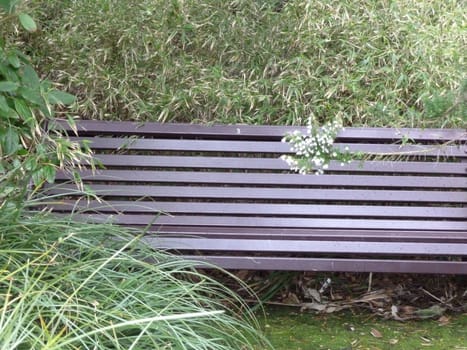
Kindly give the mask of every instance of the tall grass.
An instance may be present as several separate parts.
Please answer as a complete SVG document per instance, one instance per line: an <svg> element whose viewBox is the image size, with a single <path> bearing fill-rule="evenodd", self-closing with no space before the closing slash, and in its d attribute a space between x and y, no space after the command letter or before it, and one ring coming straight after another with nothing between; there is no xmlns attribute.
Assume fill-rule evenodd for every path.
<svg viewBox="0 0 467 350"><path fill-rule="evenodd" d="M252 349L264 341L258 330L258 324L244 303L234 294L217 282L196 272L191 262L180 260L165 253L152 250L136 239L128 230L117 226L76 223L68 219L58 219L45 213L19 212L5 204L0 209L0 350L105 349L137 350L150 349Z"/></svg>
<svg viewBox="0 0 467 350"><path fill-rule="evenodd" d="M95 119L116 119L274 124L304 124L311 113L321 122L339 117L347 124L381 126L454 126L463 124L466 109L450 108L456 101L461 83L465 78L465 7L461 0L400 0L396 1L294 0L287 1L245 0L172 0L83 0L79 1L33 0L43 30L29 42L32 52L41 58L41 69L81 98L77 108L83 117Z"/></svg>

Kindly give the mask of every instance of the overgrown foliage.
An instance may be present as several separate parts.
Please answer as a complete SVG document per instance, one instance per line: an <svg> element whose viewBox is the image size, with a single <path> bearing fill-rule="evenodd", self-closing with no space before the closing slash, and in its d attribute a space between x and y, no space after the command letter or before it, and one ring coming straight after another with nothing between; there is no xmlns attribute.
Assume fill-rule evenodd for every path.
<svg viewBox="0 0 467 350"><path fill-rule="evenodd" d="M194 268L195 264L152 249L133 237L138 233L119 226L86 224L73 221L73 217L57 217L38 210L46 203L25 195L30 183L38 187L45 181L53 182L56 170L70 168L86 162L92 163L87 148L53 133L54 107L74 102L74 96L55 89L48 81L39 78L26 55L16 48L18 41L16 35L21 27L32 33L37 30L36 22L18 6L22 2L15 0L0 0L0 189L0 350L133 349L170 349L211 350L252 349L256 346L267 347L267 343L258 331L258 324L246 305L235 294L214 280L199 273ZM55 198L41 198L46 201L60 200Z"/></svg>
<svg viewBox="0 0 467 350"><path fill-rule="evenodd" d="M41 80L32 66L28 57L5 39L10 37L5 32L16 32L21 25L26 31L33 32L37 29L33 19L27 14L23 12L16 12L16 1L10 0L5 0L0 3L0 22L2 29L0 40L0 207L6 198L23 198L28 184L32 183L39 187L44 181L53 182L57 169L62 169L69 165L76 165L84 161L90 161L89 151L76 143L70 141L52 132L51 124L55 116L53 108L57 105L66 105L74 102L74 96L56 89L46 80Z"/></svg>
<svg viewBox="0 0 467 350"><path fill-rule="evenodd" d="M31 213L3 206L0 211L0 349L9 350L126 349L159 349L222 350L267 348L267 344L258 332L258 324L246 305L232 292L214 280L195 271L192 262L184 261L165 253L152 250L143 243L135 239L131 232L119 226L76 223L68 218L58 219L43 213Z"/></svg>
<svg viewBox="0 0 467 350"><path fill-rule="evenodd" d="M84 118L101 119L255 123L260 124L305 124L311 114L321 123L339 118L347 125L444 127L461 126L465 115L465 103L457 103L461 83L465 78L464 54L465 38L463 32L466 18L462 0L345 1L341 0L231 0L172 0L84 0L80 1L34 0L33 4L41 15L42 30L28 44L30 49L47 60L41 62L41 69L50 79L61 83L79 97L78 109Z"/></svg>

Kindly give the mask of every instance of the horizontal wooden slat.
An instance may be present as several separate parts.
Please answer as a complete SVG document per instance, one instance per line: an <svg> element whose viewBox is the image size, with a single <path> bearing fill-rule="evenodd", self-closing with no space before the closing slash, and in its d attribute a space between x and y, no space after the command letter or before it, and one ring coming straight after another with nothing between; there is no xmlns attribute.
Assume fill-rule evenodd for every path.
<svg viewBox="0 0 467 350"><path fill-rule="evenodd" d="M363 140L369 139L374 140L381 140L381 139L402 141L403 140L409 140L413 142L428 141L440 141L445 142L457 140L460 141L467 141L467 129L427 129L405 128L377 128L357 127L355 128L347 128L338 135L338 138L346 139Z"/></svg>
<svg viewBox="0 0 467 350"><path fill-rule="evenodd" d="M436 188L467 188L467 177L449 177L417 176L353 175L355 176L341 175L323 175L319 176L294 174L252 173L247 173L188 171L161 171L139 170L98 170L94 173L89 170L77 171L84 181L129 182L133 184L140 182L195 184L224 184L300 186L331 186L354 187L381 187ZM70 174L58 172L56 180L71 180Z"/></svg>
<svg viewBox="0 0 467 350"><path fill-rule="evenodd" d="M281 240L259 240L235 239L237 240L223 239L193 238L172 238L148 236L144 239L152 246L164 249L214 251L262 252L307 253L321 253L368 254L423 255L450 255L467 256L467 244L437 243L386 242L363 242L321 241L287 240L286 243Z"/></svg>
<svg viewBox="0 0 467 350"><path fill-rule="evenodd" d="M191 140L169 139L139 139L105 138L98 137L88 138L84 138L70 137L71 141L80 142L85 140L90 142L90 147L95 150L112 149L148 151L179 151L202 152L227 152L250 153L275 153L288 154L292 153L289 144L280 142L264 141L235 141L213 140ZM463 157L467 157L467 146L414 145L370 144L363 144L337 143L334 145L342 151L348 148L350 152L361 152L374 155L419 155L441 157L450 156Z"/></svg>
<svg viewBox="0 0 467 350"><path fill-rule="evenodd" d="M433 191L411 191L375 190L371 191L363 190L318 189L270 188L228 187L211 187L173 186L111 185L90 185L89 187L97 194L101 196L129 196L134 197L177 198L233 199L268 200L306 200L368 202L376 201L393 202L427 202L450 203L467 203L467 192ZM64 193L71 193L82 194L74 185L66 184L57 184L48 191L53 194Z"/></svg>
<svg viewBox="0 0 467 350"><path fill-rule="evenodd" d="M349 217L422 218L428 219L433 218L445 219L450 218L467 219L467 208L419 207L421 206L372 206L350 205L312 205L256 203L217 203L195 202L163 202L141 201L109 201L105 202L91 201L81 201L65 200L49 206L55 210L62 211L77 211L90 210L108 213L155 213L162 212L176 214L182 213L189 214L259 215L276 216L290 216Z"/></svg>
<svg viewBox="0 0 467 350"><path fill-rule="evenodd" d="M389 228L372 230L368 229L312 229L308 228L248 227L220 227L212 226L208 227L190 226L166 226L155 231L158 236L181 237L194 237L244 239L275 239L308 240L329 240L360 241L429 242L452 243L467 243L467 232L442 230L438 231L424 230L396 230ZM126 225L130 227L142 227L137 225Z"/></svg>
<svg viewBox="0 0 467 350"><path fill-rule="evenodd" d="M379 259L353 259L331 258L315 258L285 257L241 256L211 256L183 255L182 257L189 260L199 262L198 267L205 268L212 268L212 265L230 269L276 270L282 271L329 271L352 272L397 273L442 274L467 274L467 261L445 261L409 260L395 259L391 260Z"/></svg>
<svg viewBox="0 0 467 350"><path fill-rule="evenodd" d="M125 155L106 155L98 154L95 158L100 161L107 167L146 167L169 168L235 169L258 170L289 170L288 164L281 159L265 158L218 157L163 156ZM463 163L429 162L407 162L373 161L355 162L342 166L337 162L331 162L328 171L337 171L372 172L430 174L467 174L467 164Z"/></svg>
<svg viewBox="0 0 467 350"><path fill-rule="evenodd" d="M136 134L146 136L181 136L204 137L240 139L278 139L287 133L293 132L295 130L306 132L306 127L290 126L264 126L242 125L216 125L210 126L190 124L168 124L150 123L94 121L79 121L77 125L82 134L89 135L132 135ZM390 140L395 141L405 139L417 141L450 141L454 140L467 141L467 135L466 130L460 129L407 129L403 128L399 129L389 128L347 128L337 136L342 139L375 140ZM61 128L71 131L66 121L57 121Z"/></svg>
<svg viewBox="0 0 467 350"><path fill-rule="evenodd" d="M225 216L203 216L199 215L195 216L182 215L170 216L164 215L156 216L154 215L120 214L110 216L102 214L76 214L76 219L103 222L109 221L116 224L131 225L144 225L153 223L159 227L175 225L212 226L245 227L265 227L288 228L316 228L357 229L383 229L385 228L395 230L448 230L467 231L467 222L452 221L404 220L351 219L291 218L269 217L247 217Z"/></svg>

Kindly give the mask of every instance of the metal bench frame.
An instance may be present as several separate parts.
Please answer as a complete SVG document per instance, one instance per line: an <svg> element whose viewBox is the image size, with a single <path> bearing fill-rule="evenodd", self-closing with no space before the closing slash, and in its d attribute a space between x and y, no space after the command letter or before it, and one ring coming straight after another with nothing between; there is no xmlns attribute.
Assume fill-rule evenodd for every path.
<svg viewBox="0 0 467 350"><path fill-rule="evenodd" d="M376 159L344 165L332 163L324 175L301 175L290 172L280 155L290 153L289 145L279 142L285 133L293 131L296 127L229 125L203 126L199 125L88 121L80 121L78 125L79 135L70 137L75 141L90 140L97 159L106 167L93 175L89 170L80 171L82 178L105 202L78 200L72 195L52 208L58 213L76 212L81 219L113 222L134 227L150 227L146 240L154 247L176 251L186 257L234 269L428 273L467 274L467 130L363 128L349 128L339 134L335 145L374 155L393 153L407 155L404 160ZM48 190L52 194L74 191L67 174L59 174L56 185ZM71 132L66 122L58 125Z"/></svg>

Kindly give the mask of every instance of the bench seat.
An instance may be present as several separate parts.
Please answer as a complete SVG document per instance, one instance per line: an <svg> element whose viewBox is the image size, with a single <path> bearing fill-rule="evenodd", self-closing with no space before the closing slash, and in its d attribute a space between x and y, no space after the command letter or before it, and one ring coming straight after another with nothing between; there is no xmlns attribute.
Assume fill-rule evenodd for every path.
<svg viewBox="0 0 467 350"><path fill-rule="evenodd" d="M108 222L147 229L146 240L154 247L174 251L186 257L232 269L436 273L467 274L467 130L364 128L349 128L339 133L335 146L366 154L369 159L344 165L333 161L324 175L300 175L289 171L287 164L279 156L291 153L289 145L281 142L282 137L297 127L229 125L204 126L200 125L89 121L79 121L77 135L73 135L65 122L57 123L77 141L89 140L96 157L105 168L94 173L86 169L80 171L85 184L102 198L101 202L84 197L69 181L69 174L59 173L55 184L47 188L48 195L66 195L62 201L50 206L58 215L74 212L78 219L102 222Z"/></svg>

